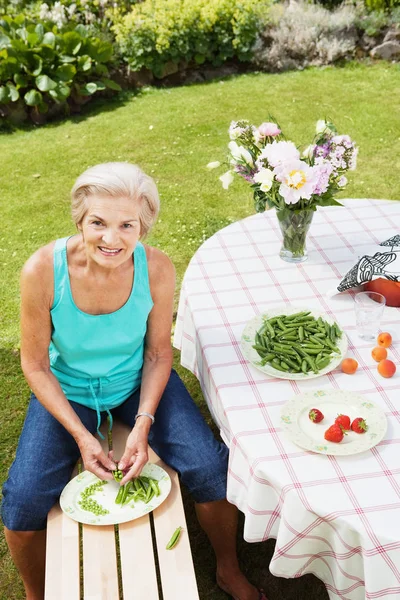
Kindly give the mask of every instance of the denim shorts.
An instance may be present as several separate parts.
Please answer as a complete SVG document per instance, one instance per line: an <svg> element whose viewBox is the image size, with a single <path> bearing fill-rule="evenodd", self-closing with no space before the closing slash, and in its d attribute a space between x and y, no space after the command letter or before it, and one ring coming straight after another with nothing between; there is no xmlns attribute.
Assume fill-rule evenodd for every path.
<svg viewBox="0 0 400 600"><path fill-rule="evenodd" d="M76 442L63 426L48 412L32 394L16 455L3 488L2 517L4 525L10 530L21 531L31 531L45 529L48 512L56 502L69 479L80 454ZM176 470L195 501L200 503L224 499L226 494L228 459L228 450L225 444L217 441L176 372L173 370L158 407L155 422L149 432L149 444L162 460ZM113 416L133 428L141 390L137 390L122 404L111 411ZM86 428L94 435L97 428L96 411L74 402L69 402ZM105 421L106 412L100 414Z"/></svg>

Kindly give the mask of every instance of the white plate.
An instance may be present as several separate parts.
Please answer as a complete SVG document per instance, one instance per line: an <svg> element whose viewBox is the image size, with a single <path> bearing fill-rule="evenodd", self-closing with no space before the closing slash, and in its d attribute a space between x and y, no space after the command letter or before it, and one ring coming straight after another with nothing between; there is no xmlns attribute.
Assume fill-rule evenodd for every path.
<svg viewBox="0 0 400 600"><path fill-rule="evenodd" d="M62 511L74 520L84 524L109 525L127 522L140 517L150 512L160 505L167 497L171 488L171 481L167 472L159 466L148 462L143 469L141 474L158 480L158 484L161 492L159 496L154 496L148 505L141 501L131 502L122 507L114 502L120 486L116 481L109 481L92 496L103 508L109 510L109 514L101 515L96 515L81 508L79 504L82 492L90 485L100 481L93 473L85 471L72 479L63 490L60 499L60 504Z"/></svg>
<svg viewBox="0 0 400 600"><path fill-rule="evenodd" d="M312 391L296 396L284 405L281 412L281 423L288 438L302 448L318 453L329 455L351 455L365 451L376 445L384 438L387 427L387 419L382 409L362 395L350 391L332 390L330 391ZM338 414L345 414L349 416L352 422L354 418L361 417L366 420L368 430L362 434L358 434L352 431L348 432L340 443L329 442L324 439L324 434L328 427L333 424ZM318 408L324 415L324 419L319 423L313 423L307 415L312 408Z"/></svg>
<svg viewBox="0 0 400 600"><path fill-rule="evenodd" d="M331 325L336 321L324 313L317 310L304 307L285 306L274 307L251 319L246 325L243 331L241 339L241 347L243 354L249 361L252 365L264 373L277 378L293 380L307 380L322 376L328 373L337 367L343 359L347 351L348 345L347 337L340 326L342 333L342 337L337 340L336 344L340 351L340 355L334 355L330 363L323 369L316 373L311 372L307 374L301 373L292 373L279 371L269 364L262 366L260 356L257 351L253 348L256 333L262 326L266 318L268 319L278 315L289 315L304 311L310 311L311 316L317 319L321 317Z"/></svg>

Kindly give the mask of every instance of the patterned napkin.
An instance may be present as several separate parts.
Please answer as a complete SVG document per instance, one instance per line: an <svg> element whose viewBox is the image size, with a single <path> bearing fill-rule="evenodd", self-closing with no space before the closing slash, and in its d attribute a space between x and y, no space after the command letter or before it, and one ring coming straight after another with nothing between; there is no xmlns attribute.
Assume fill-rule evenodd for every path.
<svg viewBox="0 0 400 600"><path fill-rule="evenodd" d="M358 261L348 272L337 287L337 291L340 292L350 289L377 278L385 278L392 281L400 282L400 235L395 235L378 245L372 251L374 255L363 255Z"/></svg>

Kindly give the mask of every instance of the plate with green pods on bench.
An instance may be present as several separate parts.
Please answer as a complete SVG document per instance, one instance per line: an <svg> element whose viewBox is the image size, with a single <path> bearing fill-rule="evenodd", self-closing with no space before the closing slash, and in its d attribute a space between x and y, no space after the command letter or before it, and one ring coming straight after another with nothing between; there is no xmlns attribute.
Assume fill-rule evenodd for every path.
<svg viewBox="0 0 400 600"><path fill-rule="evenodd" d="M139 518L157 508L167 497L171 489L171 481L167 472L158 465L151 463L147 463L139 476L124 486L120 486L119 482L114 480L108 481L102 481L95 475L88 471L84 471L72 479L64 488L60 497L60 506L64 513L74 520L84 524L101 525L110 525L123 523Z"/></svg>
<svg viewBox="0 0 400 600"><path fill-rule="evenodd" d="M348 346L347 337L337 322L325 313L314 309L310 309L287 305L274 307L251 319L244 328L241 339L241 346L242 352L252 365L267 375L282 379L299 380L306 380L315 378L328 373L340 365L347 351Z"/></svg>

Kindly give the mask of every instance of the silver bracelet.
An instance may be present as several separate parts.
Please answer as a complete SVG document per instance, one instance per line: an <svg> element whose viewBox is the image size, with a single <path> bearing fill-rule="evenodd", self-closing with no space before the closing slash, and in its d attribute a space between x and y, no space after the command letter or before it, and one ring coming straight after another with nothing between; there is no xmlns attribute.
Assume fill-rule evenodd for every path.
<svg viewBox="0 0 400 600"><path fill-rule="evenodd" d="M135 417L135 423L137 419L142 416L145 416L150 418L152 422L153 425L155 421L155 417L151 414L147 412L139 412Z"/></svg>

